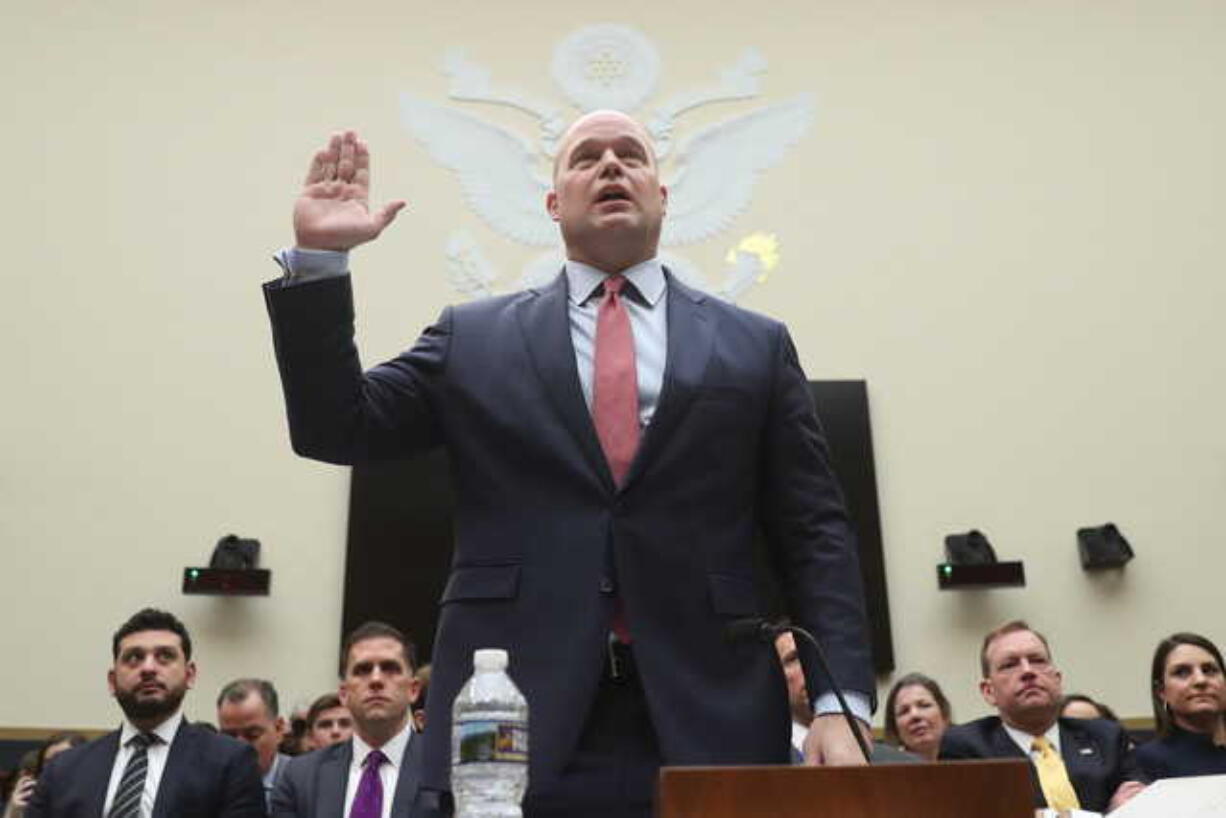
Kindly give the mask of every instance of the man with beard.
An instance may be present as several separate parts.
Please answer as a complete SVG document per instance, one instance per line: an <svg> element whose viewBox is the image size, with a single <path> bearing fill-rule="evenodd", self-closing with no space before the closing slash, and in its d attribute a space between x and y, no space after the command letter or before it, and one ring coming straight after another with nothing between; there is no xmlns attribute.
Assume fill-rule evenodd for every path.
<svg viewBox="0 0 1226 818"><path fill-rule="evenodd" d="M414 673L413 646L400 630L380 622L367 622L349 634L341 650L339 700L352 716L353 731L350 739L289 760L274 790L271 811L272 818L313 818L317 816L346 816L353 818L407 818L421 814L426 802L418 803L421 774L422 740L414 732L409 710L420 688ZM431 801L426 814L436 814L438 805Z"/></svg>
<svg viewBox="0 0 1226 818"><path fill-rule="evenodd" d="M981 651L981 696L1000 714L949 728L942 738L940 759L1027 758L1031 763L1035 806L1060 810L1079 809L1104 812L1117 807L1144 788L1128 736L1118 724L1100 719L1058 718L1062 697L1062 675L1053 663L1046 638L1023 621L1015 620L998 627L985 637Z"/></svg>
<svg viewBox="0 0 1226 818"><path fill-rule="evenodd" d="M265 815L263 790L254 750L244 744L190 725L181 712L182 699L197 677L190 637L184 625L170 613L146 608L127 620L113 636L113 666L107 673L108 687L126 716L120 729L56 757L45 769L26 814L28 818L173 818L196 816L203 818L260 818Z"/></svg>

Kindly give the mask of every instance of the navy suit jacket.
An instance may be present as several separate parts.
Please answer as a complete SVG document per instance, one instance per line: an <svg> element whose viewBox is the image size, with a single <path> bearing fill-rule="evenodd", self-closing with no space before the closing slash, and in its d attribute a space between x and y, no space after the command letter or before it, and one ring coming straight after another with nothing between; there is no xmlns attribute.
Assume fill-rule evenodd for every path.
<svg viewBox="0 0 1226 818"><path fill-rule="evenodd" d="M266 814L263 787L255 751L249 746L228 737L195 727L184 721L180 726L171 745L155 799L152 818L263 818ZM115 758L119 748L119 734L117 730L53 758L41 775L34 795L27 809L26 818L100 818Z"/></svg>
<svg viewBox="0 0 1226 818"><path fill-rule="evenodd" d="M510 650L510 672L530 706L530 788L546 787L573 753L600 677L616 594L621 597L662 758L669 764L784 763L789 759L790 717L782 672L772 645L755 642L732 644L724 636L728 621L765 613L755 582L754 535L763 531L794 622L820 635L841 686L874 695L855 542L797 354L783 325L695 291L668 275L668 355L659 403L623 485L614 484L581 391L569 326L565 275L541 288L448 308L408 352L363 374L353 340L353 310L349 276L292 285L272 282L264 286L296 453L337 464L408 456L441 444L449 451L457 500L453 565L441 602L427 717L424 781L428 788L447 788L450 755L450 705L470 672L473 649L498 646ZM807 644L799 648L812 694L829 689Z"/></svg>
<svg viewBox="0 0 1226 818"><path fill-rule="evenodd" d="M341 818L344 814L344 805L350 766L353 758L352 743L350 739L291 759L282 772L273 791L271 813L272 818ZM406 745L391 806L391 818L407 818L419 814L417 802L421 780L422 734L414 733Z"/></svg>
<svg viewBox="0 0 1226 818"><path fill-rule="evenodd" d="M1126 780L1145 781L1137 766L1129 737L1117 723L1100 719L1059 718L1061 755L1083 810L1105 812L1116 789ZM1004 730L999 717L993 716L948 728L942 739L939 759L1013 758L1030 759ZM1046 803L1033 762L1031 768L1035 807L1045 807Z"/></svg>

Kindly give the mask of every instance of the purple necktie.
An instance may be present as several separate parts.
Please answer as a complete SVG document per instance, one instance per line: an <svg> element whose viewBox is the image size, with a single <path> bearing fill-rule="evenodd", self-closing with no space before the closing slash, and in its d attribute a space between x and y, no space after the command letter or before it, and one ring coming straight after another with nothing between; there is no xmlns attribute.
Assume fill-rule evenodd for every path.
<svg viewBox="0 0 1226 818"><path fill-rule="evenodd" d="M388 759L380 750L375 749L368 754L363 763L363 771L348 818L382 818L383 790L379 769Z"/></svg>

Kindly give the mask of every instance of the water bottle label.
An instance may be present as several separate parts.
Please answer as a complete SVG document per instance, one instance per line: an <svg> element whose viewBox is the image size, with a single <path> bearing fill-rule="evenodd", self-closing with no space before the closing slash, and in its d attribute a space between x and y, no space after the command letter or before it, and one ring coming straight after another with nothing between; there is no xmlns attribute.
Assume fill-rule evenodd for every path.
<svg viewBox="0 0 1226 818"><path fill-rule="evenodd" d="M482 720L474 720L453 725L458 735L458 763L483 762L515 762L526 763L528 759L528 734L527 725L521 722L513 722Z"/></svg>

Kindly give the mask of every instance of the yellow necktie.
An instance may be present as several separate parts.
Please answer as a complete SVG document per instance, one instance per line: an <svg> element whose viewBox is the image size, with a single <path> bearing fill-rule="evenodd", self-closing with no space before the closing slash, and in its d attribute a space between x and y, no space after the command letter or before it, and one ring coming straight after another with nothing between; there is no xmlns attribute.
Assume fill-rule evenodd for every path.
<svg viewBox="0 0 1226 818"><path fill-rule="evenodd" d="M1061 757L1045 736L1033 739L1032 749L1038 752L1038 756L1034 761L1038 773L1040 785L1046 799L1048 807L1056 810L1079 809L1080 805L1077 795L1068 776L1067 770Z"/></svg>

